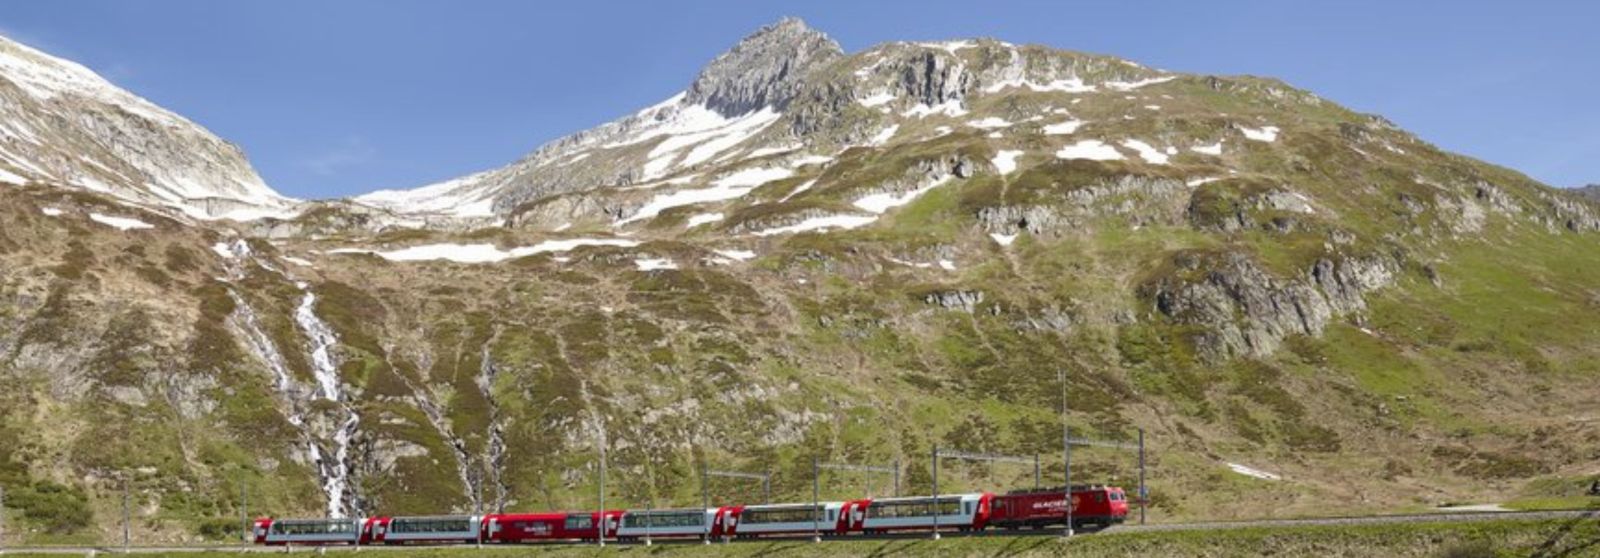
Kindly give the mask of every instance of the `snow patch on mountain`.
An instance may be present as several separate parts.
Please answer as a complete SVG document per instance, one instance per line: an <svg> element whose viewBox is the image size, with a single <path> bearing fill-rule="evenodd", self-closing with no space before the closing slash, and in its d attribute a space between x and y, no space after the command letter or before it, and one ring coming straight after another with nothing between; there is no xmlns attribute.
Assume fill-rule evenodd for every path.
<svg viewBox="0 0 1600 558"><path fill-rule="evenodd" d="M946 183L954 175L946 175L942 177L916 189L901 193L878 193L865 196L854 201L853 206L877 214L881 214L895 207L906 205L922 195Z"/></svg>
<svg viewBox="0 0 1600 558"><path fill-rule="evenodd" d="M780 199L780 203L787 201L795 196L812 188L817 181L815 179L804 182Z"/></svg>
<svg viewBox="0 0 1600 558"><path fill-rule="evenodd" d="M90 213L89 218L93 221L124 231L146 229L154 228L154 225L148 223L137 219L124 217L112 216L96 213Z"/></svg>
<svg viewBox="0 0 1600 558"><path fill-rule="evenodd" d="M328 254L372 254L389 261L406 262L444 260L460 263L490 263L544 253L569 251L580 247L593 246L636 247L640 242L626 239L594 238L577 238L579 239L549 240L534 245L503 250L492 244L464 244L446 243L423 245L387 251L364 248L340 248L327 251Z"/></svg>
<svg viewBox="0 0 1600 558"><path fill-rule="evenodd" d="M842 215L829 215L807 218L796 224L768 229L755 232L755 236L767 236L839 229L852 229L867 225L877 220L878 216Z"/></svg>
<svg viewBox="0 0 1600 558"><path fill-rule="evenodd" d="M1263 480L1274 481L1282 480L1282 476L1244 465L1235 463L1226 463L1230 470L1238 474Z"/></svg>
<svg viewBox="0 0 1600 558"><path fill-rule="evenodd" d="M1059 123L1046 125L1042 127L1043 133L1047 135L1069 135L1074 133L1085 123L1078 120L1069 120Z"/></svg>
<svg viewBox="0 0 1600 558"><path fill-rule="evenodd" d="M897 97L894 93L888 92L879 92L858 100L857 103L864 107L871 108L877 107L894 101Z"/></svg>
<svg viewBox="0 0 1600 558"><path fill-rule="evenodd" d="M436 213L467 218L493 216L492 205L493 192L481 190L474 187L482 184L487 172L482 172L414 189L400 190L381 190L354 197L352 201L402 213Z"/></svg>
<svg viewBox="0 0 1600 558"><path fill-rule="evenodd" d="M670 128L653 131L647 135L651 137L662 135L667 137L648 152L650 159L644 166L644 176L647 180L659 177L672 170L694 166L742 143L776 122L780 115L768 107L737 118L729 119L703 106L690 106L677 114L684 116L683 128ZM680 151L693 146L690 150L679 158Z"/></svg>
<svg viewBox="0 0 1600 558"><path fill-rule="evenodd" d="M671 270L678 269L677 264L670 259L660 258L640 258L635 260L636 268L640 271Z"/></svg>
<svg viewBox="0 0 1600 558"><path fill-rule="evenodd" d="M702 225L725 220L725 215L719 212L717 213L702 213L691 216L687 219L686 228L693 228Z"/></svg>
<svg viewBox="0 0 1600 558"><path fill-rule="evenodd" d="M1018 150L1000 150L992 161L998 172L1003 175L1009 174L1015 171L1017 167L1017 159L1024 154L1024 151Z"/></svg>
<svg viewBox="0 0 1600 558"><path fill-rule="evenodd" d="M869 140L868 146L880 146L885 144L893 138L899 128L898 123L887 127L882 130Z"/></svg>
<svg viewBox="0 0 1600 558"><path fill-rule="evenodd" d="M1032 91L1041 93L1046 92L1083 93L1095 92L1097 88L1093 85L1085 84L1081 79L1074 77L1043 83L1036 82L1020 77L1004 80L990 84L982 90L986 93L997 93L1010 88L1026 88Z"/></svg>
<svg viewBox="0 0 1600 558"><path fill-rule="evenodd" d="M708 188L685 190L655 196L632 215L617 222L618 226L657 216L660 212L674 207L735 199L743 196L762 184L791 176L793 171L786 168L755 168L741 170L713 181L712 186Z"/></svg>
<svg viewBox="0 0 1600 558"><path fill-rule="evenodd" d="M714 252L723 257L734 260L741 261L749 260L755 258L757 254L753 251L748 250L730 249L715 249Z"/></svg>
<svg viewBox="0 0 1600 558"><path fill-rule="evenodd" d="M1240 125L1237 127L1246 138L1251 140L1270 143L1275 141L1280 130L1277 126L1265 126L1261 128L1253 128Z"/></svg>
<svg viewBox="0 0 1600 558"><path fill-rule="evenodd" d="M1178 76L1165 76L1161 77L1151 78L1129 82L1116 81L1106 82L1104 85L1109 89L1117 91L1129 91L1152 85L1163 83L1174 80Z"/></svg>
<svg viewBox="0 0 1600 558"><path fill-rule="evenodd" d="M1123 156L1113 147L1097 140L1083 140L1074 144L1064 147L1056 152L1057 157L1063 159L1080 159L1102 161L1122 160Z"/></svg>
<svg viewBox="0 0 1600 558"><path fill-rule="evenodd" d="M913 43L917 46L945 51L952 55L956 55L960 50L977 47L977 42L970 40L958 40L956 41L922 42Z"/></svg>
<svg viewBox="0 0 1600 558"><path fill-rule="evenodd" d="M951 99L935 105L921 103L901 113L902 117L913 118L924 118L935 115L942 115L954 118L966 115L968 111L958 99Z"/></svg>
<svg viewBox="0 0 1600 558"><path fill-rule="evenodd" d="M1139 140L1131 139L1120 142L1123 146L1133 150L1147 163L1162 165L1168 164L1169 156L1147 143Z"/></svg>
<svg viewBox="0 0 1600 558"><path fill-rule="evenodd" d="M4 169L0 169L0 182L3 182L13 184L25 184L29 182L29 179L20 175L11 172Z"/></svg>
<svg viewBox="0 0 1600 558"><path fill-rule="evenodd" d="M992 116L981 119L967 122L967 125L976 128L988 130L1006 128L1014 124L1002 118Z"/></svg>

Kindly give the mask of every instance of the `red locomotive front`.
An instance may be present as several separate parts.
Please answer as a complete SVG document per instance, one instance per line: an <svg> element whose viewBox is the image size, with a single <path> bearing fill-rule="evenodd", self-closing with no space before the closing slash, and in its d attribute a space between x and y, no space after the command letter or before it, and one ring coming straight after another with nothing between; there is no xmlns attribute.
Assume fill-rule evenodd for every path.
<svg viewBox="0 0 1600 558"><path fill-rule="evenodd" d="M1017 490L995 497L990 523L998 527L1013 529L1024 527L1040 528L1045 526L1066 524L1066 510L1064 506L1064 489L1053 488ZM1106 486L1074 486L1072 492L1072 521L1074 530L1087 527L1103 528L1124 521L1128 512L1128 503L1122 488Z"/></svg>

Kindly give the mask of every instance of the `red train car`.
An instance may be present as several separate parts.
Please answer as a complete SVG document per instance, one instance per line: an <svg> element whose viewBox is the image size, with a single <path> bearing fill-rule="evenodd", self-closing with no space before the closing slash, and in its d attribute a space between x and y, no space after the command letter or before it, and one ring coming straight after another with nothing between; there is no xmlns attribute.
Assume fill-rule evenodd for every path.
<svg viewBox="0 0 1600 558"><path fill-rule="evenodd" d="M600 512L493 514L486 516L484 523L484 541L494 543L525 543L543 541L594 541L601 536L601 526L605 529L604 536L609 539L616 539L621 517L625 513L621 510L608 510L602 523Z"/></svg>
<svg viewBox="0 0 1600 558"><path fill-rule="evenodd" d="M1041 528L1052 525L1064 526L1066 522L1066 509L1064 505L1063 488L1051 488L1015 490L995 497L990 524L1000 528L1016 529L1024 527ZM1120 487L1076 485L1072 489L1072 521L1074 529L1089 527L1104 528L1125 521L1129 508L1125 493Z"/></svg>

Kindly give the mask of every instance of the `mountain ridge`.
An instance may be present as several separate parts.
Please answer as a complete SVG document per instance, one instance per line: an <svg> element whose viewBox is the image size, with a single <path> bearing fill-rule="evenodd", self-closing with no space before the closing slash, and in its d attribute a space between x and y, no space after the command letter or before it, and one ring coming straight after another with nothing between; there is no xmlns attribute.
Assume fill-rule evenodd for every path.
<svg viewBox="0 0 1600 558"><path fill-rule="evenodd" d="M31 182L0 191L0 484L23 511L8 540L116 539L125 485L138 541L216 539L233 532L242 493L262 516L471 513L472 509L589 509L606 456L608 503L668 507L748 500L741 484L697 485L705 468L770 472L774 501L857 497L877 490L853 476L813 478L813 462L894 463L909 495L933 492L932 448L1039 457L1044 477L1059 478L1062 423L1084 438L1148 442L1152 522L1414 511L1452 502L1569 502L1586 489L1600 445L1591 421L1600 353L1600 206L1507 169L1443 151L1378 116L1361 114L1273 79L1164 73L1122 60L986 39L887 43L832 59L825 42L787 26L824 59L796 82L785 69L724 90L732 116L681 95L599 127L558 139L511 164L431 190L387 193L374 200L305 202L292 217L204 223L95 192ZM1034 471L986 463L938 465L941 492L1032 486ZM1074 480L1130 486L1141 477L1131 454L1090 450L1073 454ZM745 103L789 97L781 110Z"/></svg>
<svg viewBox="0 0 1600 558"><path fill-rule="evenodd" d="M52 56L12 40L0 37L0 96L4 96L4 157L6 178L13 182L38 180L109 193L127 201L148 206L172 208L191 218L286 216L293 201L272 190L260 179L238 146L220 139L195 123L113 85L82 65ZM67 152L52 147L71 145Z"/></svg>

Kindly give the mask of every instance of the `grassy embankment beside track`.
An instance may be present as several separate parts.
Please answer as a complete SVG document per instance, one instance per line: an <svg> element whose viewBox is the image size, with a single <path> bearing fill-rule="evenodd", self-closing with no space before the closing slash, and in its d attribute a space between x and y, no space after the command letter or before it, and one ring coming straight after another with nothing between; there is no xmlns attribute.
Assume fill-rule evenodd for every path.
<svg viewBox="0 0 1600 558"><path fill-rule="evenodd" d="M1051 537L951 537L937 542L926 540L874 540L832 541L822 544L798 541L721 544L659 544L653 547L633 546L524 546L520 547L385 549L375 554L393 558L461 558L632 556L688 557L693 556L737 557L934 556L957 557L1041 556L1126 557L1230 557L1234 556L1405 557L1555 556L1568 557L1600 556L1600 519L1592 518L1542 521L1516 520L1448 523L1444 522L1348 526L1336 525L1237 528L1207 531L1114 532L1085 536L1066 541ZM176 555L194 558L240 556L236 551L188 552ZM328 549L327 555L360 556L347 549ZM31 556L7 552L8 557ZM308 553L310 549L296 549L295 553Z"/></svg>

